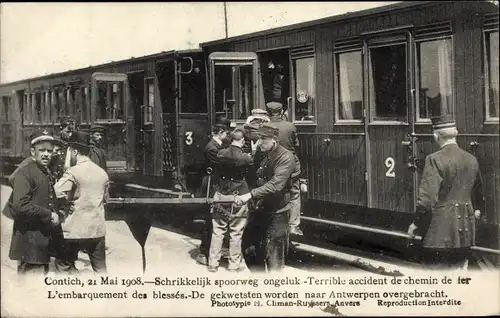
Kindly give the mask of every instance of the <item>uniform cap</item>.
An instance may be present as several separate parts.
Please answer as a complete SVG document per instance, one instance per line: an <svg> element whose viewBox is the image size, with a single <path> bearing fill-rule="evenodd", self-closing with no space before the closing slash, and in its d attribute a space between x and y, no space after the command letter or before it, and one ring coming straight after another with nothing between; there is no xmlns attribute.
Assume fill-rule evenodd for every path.
<svg viewBox="0 0 500 318"><path fill-rule="evenodd" d="M107 129L104 126L96 124L92 124L90 128L91 133L98 132L105 133Z"/></svg>
<svg viewBox="0 0 500 318"><path fill-rule="evenodd" d="M44 131L37 131L32 134L30 140L31 145L33 146L38 143L40 142L47 141L54 142L54 137L46 130L42 130Z"/></svg>
<svg viewBox="0 0 500 318"><path fill-rule="evenodd" d="M272 138L278 138L279 134L279 130L273 126L270 125L266 123L264 123L257 131L257 136L258 134L259 138L265 137Z"/></svg>
<svg viewBox="0 0 500 318"><path fill-rule="evenodd" d="M263 109L257 108L255 110L254 108L251 112L252 115L266 115L267 117L267 111Z"/></svg>
<svg viewBox="0 0 500 318"><path fill-rule="evenodd" d="M266 108L269 110L274 111L282 110L283 108L283 104L279 102L269 102L266 104Z"/></svg>
<svg viewBox="0 0 500 318"><path fill-rule="evenodd" d="M433 125L433 129L436 130L447 128L456 128L456 123L452 116L450 115L445 115L441 116L431 117L432 125Z"/></svg>

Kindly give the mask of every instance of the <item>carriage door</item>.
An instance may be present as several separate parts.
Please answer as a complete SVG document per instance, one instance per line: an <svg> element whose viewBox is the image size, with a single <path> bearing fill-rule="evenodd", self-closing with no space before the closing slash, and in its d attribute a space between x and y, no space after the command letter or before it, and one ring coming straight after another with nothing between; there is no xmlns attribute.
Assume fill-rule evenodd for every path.
<svg viewBox="0 0 500 318"><path fill-rule="evenodd" d="M106 126L107 130L104 140L104 147L107 159L107 167L109 171L131 171L135 166L134 147L134 120L133 113L129 108L129 90L128 77L126 74L112 73L94 73L92 76L92 98L91 117L95 123Z"/></svg>
<svg viewBox="0 0 500 318"><path fill-rule="evenodd" d="M203 53L202 52L187 56L183 56L177 60L177 97L176 101L178 118L179 154L179 181L190 191L194 191L198 189L201 183L201 179L203 175L204 161L204 149L208 140L207 137L210 133L210 128L208 125L208 109L205 62Z"/></svg>
<svg viewBox="0 0 500 318"><path fill-rule="evenodd" d="M250 114L252 109L258 107L257 96L257 81L258 77L257 66L257 56L255 53L239 52L215 52L209 55L210 66L211 120L214 121L216 117L224 116L230 119L233 125L243 124Z"/></svg>
<svg viewBox="0 0 500 318"><path fill-rule="evenodd" d="M365 115L365 126L367 138L367 158L368 206L377 209L405 212L414 212L414 171L412 161L414 149L414 144L411 138L413 131L413 84L411 35L405 28L382 33L372 32L364 35L365 95L365 105L368 105Z"/></svg>

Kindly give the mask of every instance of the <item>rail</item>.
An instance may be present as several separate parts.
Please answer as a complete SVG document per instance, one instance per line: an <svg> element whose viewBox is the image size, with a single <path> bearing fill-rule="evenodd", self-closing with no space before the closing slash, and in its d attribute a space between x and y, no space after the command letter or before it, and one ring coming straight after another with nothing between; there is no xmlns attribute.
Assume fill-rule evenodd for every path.
<svg viewBox="0 0 500 318"><path fill-rule="evenodd" d="M321 223L333 226L348 228L373 233L387 235L395 237L417 240L422 240L422 236L413 236L403 232L393 231L364 226L351 224L340 222L315 218L313 217L301 216L301 220L304 220L314 222ZM500 255L500 250L488 248L477 246L472 246L471 249L475 251L492 254Z"/></svg>

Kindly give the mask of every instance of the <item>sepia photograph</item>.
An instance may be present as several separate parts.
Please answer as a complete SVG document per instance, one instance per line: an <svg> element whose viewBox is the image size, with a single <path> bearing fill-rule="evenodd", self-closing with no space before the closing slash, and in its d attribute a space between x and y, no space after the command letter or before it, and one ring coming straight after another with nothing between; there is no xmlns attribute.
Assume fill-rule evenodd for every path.
<svg viewBox="0 0 500 318"><path fill-rule="evenodd" d="M0 3L0 73L1 315L5 317L334 316L440 316L500 314L499 1L393 1L385 2L312 2Z"/></svg>

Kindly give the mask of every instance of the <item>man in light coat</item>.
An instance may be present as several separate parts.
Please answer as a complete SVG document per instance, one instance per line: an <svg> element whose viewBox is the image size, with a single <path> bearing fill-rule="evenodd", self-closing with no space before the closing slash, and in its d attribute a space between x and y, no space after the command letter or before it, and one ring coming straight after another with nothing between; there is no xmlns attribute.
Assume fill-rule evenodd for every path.
<svg viewBox="0 0 500 318"><path fill-rule="evenodd" d="M63 176L54 186L55 193L60 203L64 206L69 202L73 203L73 212L61 214L61 222L64 239L63 247L56 260L56 269L60 272L67 272L71 273L76 271L75 262L80 250L85 251L89 256L92 268L97 273L106 273L105 235L106 231L104 206L109 196L109 179L106 172L88 157L90 150L90 137L87 133L79 132L74 132L68 142L68 150L76 164L65 171Z"/></svg>

